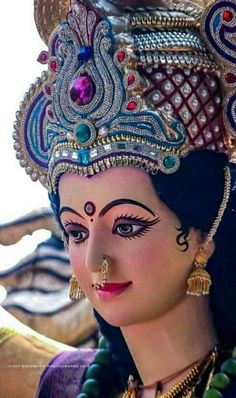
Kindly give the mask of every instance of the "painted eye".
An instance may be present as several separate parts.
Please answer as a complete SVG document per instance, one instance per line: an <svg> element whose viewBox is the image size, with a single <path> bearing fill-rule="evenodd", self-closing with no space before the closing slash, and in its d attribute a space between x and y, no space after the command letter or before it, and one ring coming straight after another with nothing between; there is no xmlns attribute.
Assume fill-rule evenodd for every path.
<svg viewBox="0 0 236 398"><path fill-rule="evenodd" d="M84 231L72 230L68 232L69 237L76 243L81 243L87 238L88 234L88 233Z"/></svg>
<svg viewBox="0 0 236 398"><path fill-rule="evenodd" d="M128 224L120 224L116 229L119 234L126 235L131 235L136 233L143 229L143 226Z"/></svg>

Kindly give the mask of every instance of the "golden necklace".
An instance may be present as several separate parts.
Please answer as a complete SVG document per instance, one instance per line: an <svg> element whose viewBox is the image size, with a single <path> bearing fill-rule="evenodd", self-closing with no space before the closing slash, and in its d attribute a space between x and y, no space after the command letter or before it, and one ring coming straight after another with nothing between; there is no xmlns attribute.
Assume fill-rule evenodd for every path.
<svg viewBox="0 0 236 398"><path fill-rule="evenodd" d="M217 355L216 349L214 349L202 360L198 361L198 363L194 365L183 379L178 382L166 392L162 394L160 386L157 393L156 398L175 398L179 397L184 398L194 398L196 387L198 381L209 367L211 364L211 370L210 370L206 386L206 388L208 387L212 377L216 359ZM137 384L130 375L128 382L128 388L121 397L124 398L138 398L138 389ZM167 382L166 380L170 381L170 377L161 382L156 385L161 386ZM186 369L185 368L182 372ZM175 377L177 373L176 372Z"/></svg>

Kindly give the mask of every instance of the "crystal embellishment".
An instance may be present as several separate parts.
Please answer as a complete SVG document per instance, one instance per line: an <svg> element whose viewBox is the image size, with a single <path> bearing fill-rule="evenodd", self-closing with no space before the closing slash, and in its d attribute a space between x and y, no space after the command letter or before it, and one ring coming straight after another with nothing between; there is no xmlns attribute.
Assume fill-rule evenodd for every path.
<svg viewBox="0 0 236 398"><path fill-rule="evenodd" d="M78 52L78 57L79 61L86 62L92 57L92 48L89 46L83 46L82 48L81 46Z"/></svg>
<svg viewBox="0 0 236 398"><path fill-rule="evenodd" d="M127 110L129 111L133 111L137 109L137 102L133 100L134 101L130 101L127 106Z"/></svg>
<svg viewBox="0 0 236 398"><path fill-rule="evenodd" d="M58 69L58 63L57 61L53 56L50 60L49 64L50 68L53 73L56 73Z"/></svg>
<svg viewBox="0 0 236 398"><path fill-rule="evenodd" d="M166 156L163 160L163 164L167 169L171 169L175 166L176 162L176 160L174 156L170 155Z"/></svg>
<svg viewBox="0 0 236 398"><path fill-rule="evenodd" d="M42 51L39 55L37 61L41 63L42 64L46 64L48 60L48 52L46 51Z"/></svg>
<svg viewBox="0 0 236 398"><path fill-rule="evenodd" d="M84 165L82 166L86 166L89 162L89 151L87 149L83 148L84 149L80 149L79 154L79 164Z"/></svg>
<svg viewBox="0 0 236 398"><path fill-rule="evenodd" d="M94 84L92 80L89 76L85 75L84 76L80 76L76 79L73 82L71 86L70 93L70 97L73 102L80 106L89 104L93 98L95 93L95 88Z"/></svg>
<svg viewBox="0 0 236 398"><path fill-rule="evenodd" d="M229 22L231 22L233 18L233 13L229 10L225 10L223 13L223 17L224 21Z"/></svg>
<svg viewBox="0 0 236 398"><path fill-rule="evenodd" d="M76 127L75 131L77 140L81 143L85 143L89 140L91 136L91 132L89 126L86 124L80 124L80 125Z"/></svg>
<svg viewBox="0 0 236 398"><path fill-rule="evenodd" d="M226 83L231 84L232 84L236 83L236 76L235 74L231 72L227 72L224 76L224 78L226 82Z"/></svg>

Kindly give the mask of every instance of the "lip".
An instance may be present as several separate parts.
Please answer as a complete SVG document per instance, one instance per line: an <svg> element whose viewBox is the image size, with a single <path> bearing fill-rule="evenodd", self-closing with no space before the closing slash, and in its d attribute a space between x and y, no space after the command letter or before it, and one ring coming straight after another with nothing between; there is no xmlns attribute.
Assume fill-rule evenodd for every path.
<svg viewBox="0 0 236 398"><path fill-rule="evenodd" d="M98 289L96 291L99 297L106 298L111 298L117 296L121 294L126 290L128 289L128 287L133 283L130 281L126 283L106 283Z"/></svg>

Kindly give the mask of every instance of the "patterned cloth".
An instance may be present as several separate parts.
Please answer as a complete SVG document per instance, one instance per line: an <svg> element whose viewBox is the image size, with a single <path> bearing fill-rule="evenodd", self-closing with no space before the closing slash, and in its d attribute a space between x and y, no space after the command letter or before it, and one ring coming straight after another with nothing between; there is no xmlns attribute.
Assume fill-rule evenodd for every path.
<svg viewBox="0 0 236 398"><path fill-rule="evenodd" d="M93 360L97 351L96 349L78 349L74 351L60 353L49 362L41 377L37 393L36 398L76 398L81 391L81 384L83 381L83 377L84 373ZM223 392L223 398L236 398L236 378L231 379L231 384L229 388Z"/></svg>
<svg viewBox="0 0 236 398"><path fill-rule="evenodd" d="M36 398L75 398L79 394L84 373L89 365L94 359L96 352L94 349L80 349L73 351L68 351L60 353L49 362L41 377L36 396Z"/></svg>

